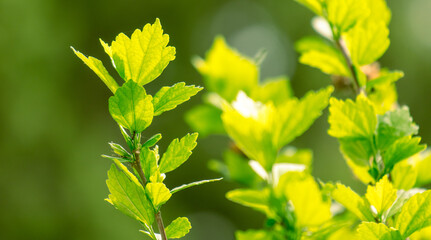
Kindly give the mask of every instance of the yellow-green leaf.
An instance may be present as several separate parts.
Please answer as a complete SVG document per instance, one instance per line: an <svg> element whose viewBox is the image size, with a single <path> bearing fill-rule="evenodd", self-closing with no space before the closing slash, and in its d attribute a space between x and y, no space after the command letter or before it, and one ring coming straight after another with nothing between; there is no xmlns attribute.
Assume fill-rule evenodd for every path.
<svg viewBox="0 0 431 240"><path fill-rule="evenodd" d="M358 226L357 234L358 240L404 240L401 236L400 232L396 229L387 227L386 225L382 223L368 222L364 222Z"/></svg>
<svg viewBox="0 0 431 240"><path fill-rule="evenodd" d="M289 172L285 174L298 175L301 177L281 178L281 181L285 180L284 187L285 185L285 194L287 198L293 205L296 218L296 223L300 228L318 226L328 221L332 215L330 211L330 201L324 201L322 198L322 194L318 185L312 176L303 173Z"/></svg>
<svg viewBox="0 0 431 240"><path fill-rule="evenodd" d="M429 190L422 193L416 194L407 201L402 208L401 212L398 216L395 221L395 228L399 229L399 230L404 238L408 237L415 232L423 228L427 227L431 225L431 191Z"/></svg>
<svg viewBox="0 0 431 240"><path fill-rule="evenodd" d="M191 225L189 221L186 217L179 217L170 223L169 226L166 227L166 235L168 239L175 238L181 238L185 236L190 231L191 227Z"/></svg>
<svg viewBox="0 0 431 240"><path fill-rule="evenodd" d="M382 22L373 22L369 21L362 24L358 24L344 35L345 40L350 53L351 59L354 64L360 66L370 64L377 60L382 56L389 46L390 43L389 38L389 30L387 26Z"/></svg>
<svg viewBox="0 0 431 240"><path fill-rule="evenodd" d="M195 85L185 86L185 82L181 82L169 87L163 87L155 94L153 99L154 111L154 116L157 116L166 111L172 110L178 105L187 101L193 96L204 88L198 87L193 86Z"/></svg>
<svg viewBox="0 0 431 240"><path fill-rule="evenodd" d="M333 199L341 204L347 209L357 216L360 220L365 221L375 221L371 211L369 207L366 203L363 198L362 198L356 193L348 187L345 186L337 182L335 189L331 193Z"/></svg>
<svg viewBox="0 0 431 240"><path fill-rule="evenodd" d="M111 92L115 94L116 90L119 88L118 84L110 75L106 69L101 61L93 57L89 56L88 58L84 55L78 51L76 51L72 46L72 49L77 56L92 70L96 73L96 74L105 84L111 91Z"/></svg>
<svg viewBox="0 0 431 240"><path fill-rule="evenodd" d="M117 36L110 47L112 54L112 58L115 64L116 69L120 76L126 81L132 80L141 85L147 84L159 76L168 64L171 61L175 59L175 48L167 45L169 41L169 37L167 34L163 34L163 30L158 18L154 24L146 24L142 30L136 29L130 38L122 33Z"/></svg>
<svg viewBox="0 0 431 240"><path fill-rule="evenodd" d="M153 109L152 99L151 95L147 95L144 88L133 81L129 81L116 91L115 95L109 98L109 111L111 115L117 123L133 132L139 133L146 129L152 122L154 110Z"/></svg>
<svg viewBox="0 0 431 240"><path fill-rule="evenodd" d="M197 143L196 142L198 136L197 132L192 134L188 134L179 140L178 138L173 140L168 147L166 151L162 156L159 169L161 173L166 173L171 171L177 168L182 164L189 158L192 153L192 150L196 147Z"/></svg>
<svg viewBox="0 0 431 240"><path fill-rule="evenodd" d="M152 182L147 184L146 183L145 190L151 201L155 209L157 209L162 205L168 201L172 195L169 190L165 185L165 184L159 182L153 183Z"/></svg>
<svg viewBox="0 0 431 240"><path fill-rule="evenodd" d="M194 65L199 72L203 75L206 87L208 91L217 93L223 98L231 102L236 97L237 93L241 90L249 94L252 89L257 86L259 73L257 64L255 62L240 54L235 50L229 47L226 43L223 37L220 36L215 39L212 47L207 54L205 60L198 58L194 59Z"/></svg>
<svg viewBox="0 0 431 240"><path fill-rule="evenodd" d="M108 180L106 181L110 192L109 201L118 209L127 215L139 221L144 223L150 227L154 220L154 211L150 201L147 197L144 188L140 184L135 181L131 180L123 171L119 171L113 163L108 173Z"/></svg>
<svg viewBox="0 0 431 240"><path fill-rule="evenodd" d="M388 209L389 209L396 199L397 197L397 191L389 181L387 176L385 176L374 186L369 185L367 189L366 197L369 203L373 206L374 206L378 214L380 215Z"/></svg>

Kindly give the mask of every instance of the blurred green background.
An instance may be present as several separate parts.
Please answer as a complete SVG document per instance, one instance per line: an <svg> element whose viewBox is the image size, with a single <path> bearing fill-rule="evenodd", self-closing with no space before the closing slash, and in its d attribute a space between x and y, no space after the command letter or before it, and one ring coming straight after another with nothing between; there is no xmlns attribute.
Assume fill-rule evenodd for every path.
<svg viewBox="0 0 431 240"><path fill-rule="evenodd" d="M293 42L306 35L315 34L309 25L312 13L292 0L219 0L146 1L78 0L73 1L37 0L0 0L0 75L1 79L0 108L0 150L2 158L0 168L0 239L145 239L138 231L138 223L119 212L102 200L109 194L105 182L110 162L99 155L110 152L107 142L112 141L123 143L117 126L108 113L107 102L111 91L69 50L71 45L86 54L103 60L111 73L115 73L98 41L99 37L110 43L120 31L130 35L134 30L154 21L156 17L160 18L164 29L171 37L171 44L177 48L177 58L168 67L158 80L148 85L148 92L153 93L162 86L184 81L190 84L202 85L201 78L191 65L190 60L195 55L203 56L217 34L223 34L231 46L252 57L261 49L267 49L268 55L261 72L263 77L287 74L291 79L296 95L301 97L308 89L317 89L331 83L329 77L314 69L297 63L297 55L293 49ZM429 16L431 1L427 0L388 1L393 14L391 29L391 46L381 61L383 66L406 71L406 77L398 82L399 102L410 106L412 115L421 128L420 133L425 143L431 143L430 105L431 101L431 32ZM263 217L259 214L224 199L225 192L239 186L225 181L193 188L177 194L162 210L166 223L178 216L190 217L193 227L188 239L233 239L234 229L261 228ZM361 191L361 184L353 178L339 152L337 141L327 135L327 113L305 134L292 144L298 147L311 147L314 152L314 175L323 180L341 181ZM169 174L165 184L171 187L196 180L218 176L206 168L207 160L220 157L228 142L226 138L214 136L199 140L198 145L189 161L177 171ZM183 120L184 112L201 101L200 95L180 107L157 118L146 133L146 138L159 131L164 135L159 147L164 150L171 139L185 135L190 130Z"/></svg>

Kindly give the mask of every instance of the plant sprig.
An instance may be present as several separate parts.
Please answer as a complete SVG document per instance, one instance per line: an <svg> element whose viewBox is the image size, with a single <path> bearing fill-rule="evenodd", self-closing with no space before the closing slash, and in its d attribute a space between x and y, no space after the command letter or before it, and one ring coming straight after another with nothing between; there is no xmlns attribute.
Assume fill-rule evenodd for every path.
<svg viewBox="0 0 431 240"><path fill-rule="evenodd" d="M155 240L164 240L183 237L189 232L191 225L187 218L179 217L165 228L161 213L161 208L171 197L175 193L188 187L220 180L220 179L207 180L195 182L182 187L169 190L163 182L167 173L178 168L190 157L192 150L196 147L197 133L189 134L180 139L173 140L164 154L160 158L157 142L162 138L162 134L157 134L147 139L142 139L142 134L150 125L156 116L175 108L180 104L186 102L203 88L192 85L187 86L182 82L169 87L163 87L153 96L147 93L143 86L158 77L170 62L175 59L175 48L167 45L169 41L169 36L163 32L159 19L153 24L148 24L141 30L137 29L130 38L121 32L110 45L100 40L105 51L111 59L114 67L124 82L121 86L114 80L100 61L93 57L87 57L72 48L77 56L91 69L97 74L114 95L109 98L109 111L112 117L118 124L129 150L116 143L110 143L114 156L102 155L114 162L109 170L107 183L110 193L106 200L122 212L140 222L145 229L140 231ZM158 227L159 233L154 232L153 226L154 222Z"/></svg>

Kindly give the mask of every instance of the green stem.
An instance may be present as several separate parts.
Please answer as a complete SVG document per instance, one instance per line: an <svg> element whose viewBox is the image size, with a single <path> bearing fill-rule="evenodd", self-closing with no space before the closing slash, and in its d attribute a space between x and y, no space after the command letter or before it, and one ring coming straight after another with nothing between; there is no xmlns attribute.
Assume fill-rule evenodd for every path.
<svg viewBox="0 0 431 240"><path fill-rule="evenodd" d="M138 147L138 148L133 150L133 152L135 159L134 163L132 165L134 168L138 173L141 179L142 186L145 188L147 181L143 171L140 159L140 148ZM168 240L167 238L165 229L160 209L155 215L156 221L158 226L159 232L162 238L162 240ZM135 136L135 132L132 139L136 139Z"/></svg>
<svg viewBox="0 0 431 240"><path fill-rule="evenodd" d="M360 92L360 88L358 78L357 80L356 70L353 65L351 60L347 53L345 48L342 46L341 42L341 38L337 38L339 39L334 40L336 45L341 52L351 73L353 81L353 88L356 94L359 94Z"/></svg>

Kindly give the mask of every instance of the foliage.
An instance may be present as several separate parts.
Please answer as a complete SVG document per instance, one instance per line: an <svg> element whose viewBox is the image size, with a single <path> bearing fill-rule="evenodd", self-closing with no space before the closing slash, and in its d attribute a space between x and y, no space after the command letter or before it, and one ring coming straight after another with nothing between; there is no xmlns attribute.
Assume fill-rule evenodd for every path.
<svg viewBox="0 0 431 240"><path fill-rule="evenodd" d="M297 41L296 48L300 55L299 61L330 75L334 82L335 94L331 97L334 88L330 86L315 92L311 91L300 99L295 98L286 77L275 80L258 80L259 65L256 60L242 55L227 45L222 37L217 37L204 59L194 58L194 65L201 74L208 91L204 96L204 103L188 113L185 118L192 128L205 135L220 134L229 136L235 144L224 155L224 162L212 160L208 166L230 180L240 183L244 187L230 191L225 195L229 200L262 213L267 218L262 229L240 231L236 232L236 239L383 239L391 240L404 239L428 239L431 227L430 190L418 188L431 183L429 171L431 155L417 134L419 128L413 121L408 107L397 104L396 82L404 76L403 71L383 69L377 61L386 51L390 44L388 27L391 17L391 13L384 0L296 0L318 15L313 20L314 29L323 36L309 36ZM366 193L362 196L343 184L317 181L311 175L312 155L309 150L298 150L288 145L297 137L301 136L321 114L329 103L329 135L338 139L341 153L357 178L367 185ZM356 96L351 99L340 99L336 97L339 91L352 92Z"/></svg>
<svg viewBox="0 0 431 240"><path fill-rule="evenodd" d="M86 57L81 53L73 49L78 57L97 74L114 95L109 98L109 112L118 125L129 149L129 151L117 143L110 143L114 156L102 155L114 161L108 173L107 183L110 193L106 200L119 210L140 222L145 229L140 231L154 239L182 238L191 230L191 225L187 218L183 217L178 218L165 228L164 227L160 209L171 198L173 194L186 188L221 179L205 180L196 182L181 186L170 190L163 182L165 178L165 173L175 170L187 160L196 146L197 133L188 134L179 140L175 138L160 159L157 143L161 138L161 134L157 134L143 142L142 133L152 122L155 117L175 108L180 104L185 102L198 93L202 88L193 85L187 86L182 82L169 87L163 87L153 96L147 93L143 85L152 81L160 75L169 62L175 59L175 48L167 45L169 41L169 36L163 32L160 22L157 18L154 24L148 24L141 30L136 30L130 38L121 33L116 38L110 46L101 40L101 44L111 59L114 67L124 82L120 86L108 72L100 61L92 57ZM153 223L157 222L159 233L154 232Z"/></svg>

